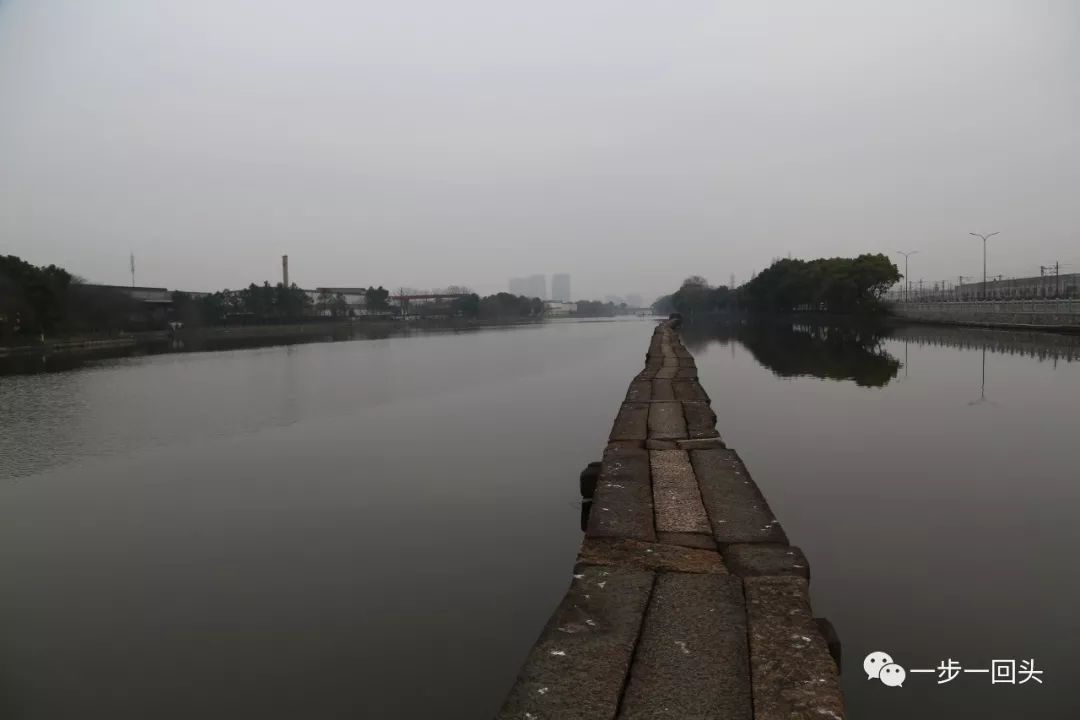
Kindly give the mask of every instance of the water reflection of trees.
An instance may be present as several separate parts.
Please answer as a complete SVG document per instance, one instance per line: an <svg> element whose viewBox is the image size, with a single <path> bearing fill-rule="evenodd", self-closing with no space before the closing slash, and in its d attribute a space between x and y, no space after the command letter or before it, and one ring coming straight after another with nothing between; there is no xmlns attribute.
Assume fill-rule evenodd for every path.
<svg viewBox="0 0 1080 720"><path fill-rule="evenodd" d="M872 387L884 386L896 377L901 366L900 361L884 350L883 341L887 332L884 328L873 326L842 326L742 320L712 324L687 325L682 332L684 341L691 350L699 349L712 342L727 344L737 342L749 350L756 360L780 377L809 376L828 379L852 381L861 386Z"/></svg>
<svg viewBox="0 0 1080 720"><path fill-rule="evenodd" d="M257 334L245 335L243 329L236 330L234 335L196 330L182 333L170 338L158 337L143 339L133 345L104 349L80 350L52 353L43 352L0 357L0 376L62 372L76 370L83 367L114 360L167 353L191 353L242 350L276 346L288 346L336 341L385 339L395 335L407 335L422 331L413 328L388 325L333 325L327 324L307 328L300 334L294 329L284 326L280 334L267 333L267 327L261 327Z"/></svg>

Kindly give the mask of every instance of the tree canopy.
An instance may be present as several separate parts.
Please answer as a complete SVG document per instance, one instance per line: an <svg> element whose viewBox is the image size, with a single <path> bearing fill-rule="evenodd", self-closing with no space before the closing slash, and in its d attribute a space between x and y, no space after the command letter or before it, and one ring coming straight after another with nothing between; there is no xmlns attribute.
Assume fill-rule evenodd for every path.
<svg viewBox="0 0 1080 720"><path fill-rule="evenodd" d="M883 254L864 254L854 258L832 258L807 261L792 259L778 260L742 287L744 304L751 309L786 311L801 309L831 312L851 312L876 309L884 292L901 278L897 266Z"/></svg>
<svg viewBox="0 0 1080 720"><path fill-rule="evenodd" d="M50 333L60 328L67 318L67 293L73 277L65 270L54 265L39 267L30 264L15 256L0 256L0 314L7 319L5 324L22 332L31 334Z"/></svg>
<svg viewBox="0 0 1080 720"><path fill-rule="evenodd" d="M722 286L713 289L701 276L688 277L676 293L658 299L652 308L660 313L678 312L688 317L731 309L778 312L809 311L836 313L856 313L877 311L886 290L901 279L898 267L885 254L864 254L854 258L825 258L812 260L780 259L735 290Z"/></svg>

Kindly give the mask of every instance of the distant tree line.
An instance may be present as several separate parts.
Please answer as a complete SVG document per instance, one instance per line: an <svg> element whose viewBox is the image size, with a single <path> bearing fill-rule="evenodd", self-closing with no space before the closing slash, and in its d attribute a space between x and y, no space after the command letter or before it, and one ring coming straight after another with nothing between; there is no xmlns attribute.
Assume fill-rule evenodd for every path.
<svg viewBox="0 0 1080 720"><path fill-rule="evenodd" d="M536 318L541 317L544 311L543 301L538 298L529 298L504 292L480 298L475 292L455 299L451 305L453 314L464 318L497 320L502 319Z"/></svg>
<svg viewBox="0 0 1080 720"><path fill-rule="evenodd" d="M806 311L830 313L873 313L882 310L881 299L887 289L899 281L901 276L896 265L883 254L864 254L854 258L832 258L811 260L785 259L778 260L739 288L713 287L702 277L694 276L686 279L678 291L658 299L653 307L654 311L665 314L678 312L688 317L732 310L759 312L787 312Z"/></svg>
<svg viewBox="0 0 1080 720"><path fill-rule="evenodd" d="M72 280L70 273L54 265L36 267L15 256L0 256L0 314L7 334L30 334L51 333L65 322L68 308L67 292Z"/></svg>
<svg viewBox="0 0 1080 720"><path fill-rule="evenodd" d="M235 291L226 289L198 297L179 291L172 294L176 318L187 325L204 325L209 326L234 323L269 323L301 320L315 315L334 318L346 318L352 313L344 295L323 290L313 299L310 294L293 283L287 288L281 283L273 285L265 281L261 286L253 283L246 288ZM367 311L375 313L390 312L389 291L381 287L368 287L365 293Z"/></svg>
<svg viewBox="0 0 1080 720"><path fill-rule="evenodd" d="M312 320L318 317L345 318L354 314L343 294L322 290L315 296L293 284L254 283L240 290L227 289L204 295L178 291L171 293L171 307L150 307L134 298L124 288L90 285L57 266L37 267L14 256L0 256L0 341L30 337L163 329L174 320L193 327L235 324L266 324ZM418 304L409 310L415 314L487 320L542 318L544 311L543 300L503 293L482 297L458 285L431 294L462 295L444 302ZM393 313L390 291L381 286L365 289L364 313L381 315ZM606 314L608 310L581 303L584 311ZM402 290L399 294L425 294Z"/></svg>
<svg viewBox="0 0 1080 720"><path fill-rule="evenodd" d="M0 341L45 335L87 333L117 328L126 329L138 325L141 319L138 304L127 294L112 288L88 285L64 269L54 265L37 267L15 256L0 256Z"/></svg>
<svg viewBox="0 0 1080 720"><path fill-rule="evenodd" d="M312 297L293 283L288 288L281 283L272 286L268 281L259 286L253 283L244 289L235 291L227 289L196 298L184 292L173 292L173 303L178 319L188 324L199 325L214 325L234 319L261 321L295 319L308 314L313 305Z"/></svg>

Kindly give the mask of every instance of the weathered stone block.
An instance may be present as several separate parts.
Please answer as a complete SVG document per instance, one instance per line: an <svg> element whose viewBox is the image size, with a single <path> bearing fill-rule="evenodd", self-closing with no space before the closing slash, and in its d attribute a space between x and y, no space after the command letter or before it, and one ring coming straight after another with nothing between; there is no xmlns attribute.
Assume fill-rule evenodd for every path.
<svg viewBox="0 0 1080 720"><path fill-rule="evenodd" d="M654 576L652 572L630 569L593 566L579 568L568 592L552 616L528 656L515 684L497 717L506 720L553 718L572 720L593 720L597 718L614 718L652 588Z"/></svg>
<svg viewBox="0 0 1080 720"><path fill-rule="evenodd" d="M787 537L749 473L735 452L727 449L691 450L690 456L700 489L702 499L710 521L717 544L723 546L740 543L768 542L787 544Z"/></svg>
<svg viewBox="0 0 1080 720"><path fill-rule="evenodd" d="M809 579L810 575L809 566L804 554L797 546L761 543L727 545L724 549L724 557L733 574L744 576L794 576Z"/></svg>
<svg viewBox="0 0 1080 720"><path fill-rule="evenodd" d="M652 398L652 384L648 381L635 380L631 382L626 395L626 402L649 402Z"/></svg>
<svg viewBox="0 0 1080 720"><path fill-rule="evenodd" d="M652 383L652 392L651 401L666 401L668 402L676 400L676 397L672 382L671 380L655 379Z"/></svg>
<svg viewBox="0 0 1080 720"><path fill-rule="evenodd" d="M650 542L655 541L655 535L648 451L634 447L609 447L604 453L600 478L597 484L588 525L587 535L591 537L614 537L633 538Z"/></svg>
<svg viewBox="0 0 1080 720"><path fill-rule="evenodd" d="M627 402L622 404L614 422L609 440L634 440L643 441L648 436L647 425L650 405L645 403L631 403Z"/></svg>
<svg viewBox="0 0 1080 720"><path fill-rule="evenodd" d="M725 448L726 446L720 437L712 437L708 438L694 438L683 440L678 440L674 442L679 449L687 450L721 448Z"/></svg>
<svg viewBox="0 0 1080 720"><path fill-rule="evenodd" d="M697 533L663 532L657 531L657 542L661 544L676 545L713 550L718 549L710 531L708 534Z"/></svg>
<svg viewBox="0 0 1080 720"><path fill-rule="evenodd" d="M720 554L714 549L706 549L646 542L620 538L585 538L578 556L578 563L637 568L668 572L703 573L725 574L726 570Z"/></svg>
<svg viewBox="0 0 1080 720"><path fill-rule="evenodd" d="M807 582L804 578L763 576L745 578L743 582L747 606L755 720L789 720L793 718L845 718L845 711L837 667L811 613Z"/></svg>
<svg viewBox="0 0 1080 720"><path fill-rule="evenodd" d="M708 403L710 399L708 395L698 382L694 381L676 381L672 383L675 397L675 399L685 402L699 402Z"/></svg>
<svg viewBox="0 0 1080 720"><path fill-rule="evenodd" d="M682 404L677 402L654 402L649 405L648 423L648 435L649 439L669 440L684 439L688 438L686 423L683 413Z"/></svg>
<svg viewBox="0 0 1080 720"><path fill-rule="evenodd" d="M718 433L715 428L716 417L714 412L708 404L700 402L684 402L683 407L689 438L704 438L717 437Z"/></svg>
<svg viewBox="0 0 1080 720"><path fill-rule="evenodd" d="M753 703L751 690L746 618L741 583L735 578L719 575L664 573L657 576L618 717L628 720L686 719L751 720Z"/></svg>
<svg viewBox="0 0 1080 720"><path fill-rule="evenodd" d="M653 496L657 530L665 532L706 533L710 531L710 524L705 512L694 471L685 450L651 450L650 456Z"/></svg>

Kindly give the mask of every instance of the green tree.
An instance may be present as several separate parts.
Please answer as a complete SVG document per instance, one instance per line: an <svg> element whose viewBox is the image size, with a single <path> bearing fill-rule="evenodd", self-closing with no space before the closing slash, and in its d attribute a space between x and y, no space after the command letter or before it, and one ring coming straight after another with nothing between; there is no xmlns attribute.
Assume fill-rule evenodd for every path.
<svg viewBox="0 0 1080 720"><path fill-rule="evenodd" d="M282 283L278 283L273 290L272 296L267 296L273 303L272 314L277 317L294 319L306 315L313 305L313 301L307 292L301 289L293 282L288 288ZM331 298L331 305L336 306L335 300ZM268 286L268 283L264 283L264 288Z"/></svg>
<svg viewBox="0 0 1080 720"><path fill-rule="evenodd" d="M389 291L381 286L377 288L369 287L365 292L366 307L368 311L378 313L386 312L390 310L389 297Z"/></svg>
<svg viewBox="0 0 1080 720"><path fill-rule="evenodd" d="M29 335L48 334L62 329L66 317L68 289L72 281L72 275L58 266L37 267L15 256L0 256L0 313L6 318L4 325L8 334L18 332Z"/></svg>
<svg viewBox="0 0 1080 720"><path fill-rule="evenodd" d="M883 293L900 278L898 267L882 254L866 254L853 258L832 258L807 261L792 259L777 260L740 289L739 301L749 309L776 311L808 310L834 312L857 312L878 310Z"/></svg>
<svg viewBox="0 0 1080 720"><path fill-rule="evenodd" d="M479 316L480 308L480 297L475 293L471 293L461 297L455 298L452 303L452 308L453 314L467 318L475 318Z"/></svg>

